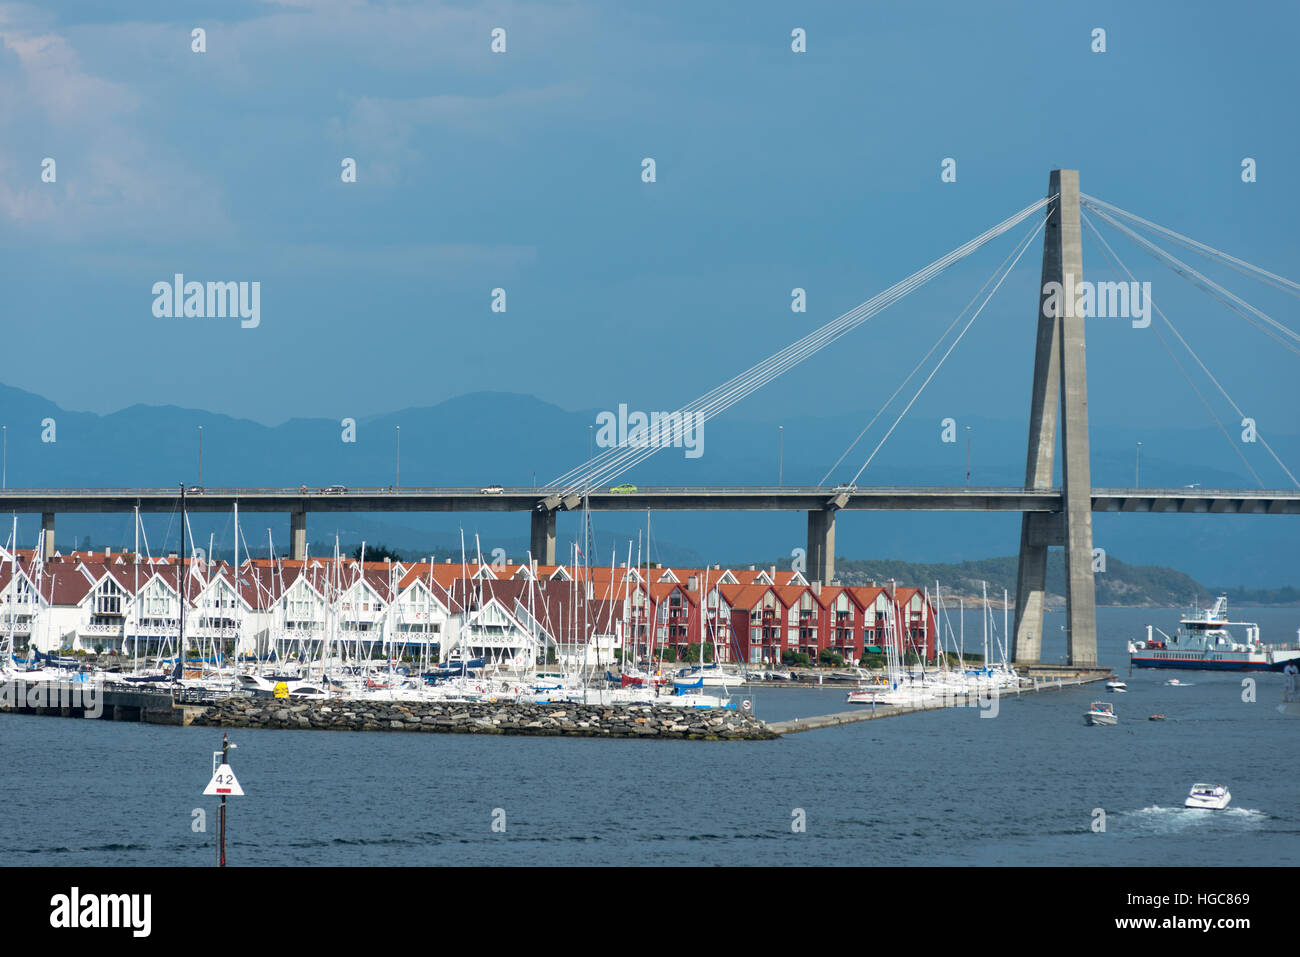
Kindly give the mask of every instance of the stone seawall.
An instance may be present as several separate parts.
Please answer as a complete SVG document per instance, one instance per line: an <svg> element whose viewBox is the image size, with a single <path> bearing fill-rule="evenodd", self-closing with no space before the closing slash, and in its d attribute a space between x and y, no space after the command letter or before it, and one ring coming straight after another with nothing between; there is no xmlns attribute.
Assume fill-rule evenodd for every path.
<svg viewBox="0 0 1300 957"><path fill-rule="evenodd" d="M232 698L197 712L188 723L198 726L291 729L386 731L713 740L766 740L778 737L765 723L742 711L702 710L668 707L446 702L440 703L334 701L282 701L252 698Z"/></svg>

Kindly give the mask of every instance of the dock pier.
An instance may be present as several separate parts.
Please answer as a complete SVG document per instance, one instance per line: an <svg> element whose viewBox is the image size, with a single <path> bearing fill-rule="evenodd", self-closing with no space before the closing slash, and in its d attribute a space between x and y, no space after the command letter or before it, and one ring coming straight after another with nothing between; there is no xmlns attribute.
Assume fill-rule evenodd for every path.
<svg viewBox="0 0 1300 957"><path fill-rule="evenodd" d="M925 711L942 710L958 707L985 707L980 702L990 700L976 695L966 695L956 699L946 699L941 702L922 706L858 706L855 710L768 723L769 729L780 736ZM1015 689L996 692L997 699L1082 686L1111 678L1115 673L1109 668L1086 669L1045 666L1031 666L1024 669L1025 677L1032 684Z"/></svg>
<svg viewBox="0 0 1300 957"><path fill-rule="evenodd" d="M200 710L177 702L171 692L91 682L65 681L28 681L18 678L4 683L0 693L0 713L7 713L177 725L189 724L194 711Z"/></svg>

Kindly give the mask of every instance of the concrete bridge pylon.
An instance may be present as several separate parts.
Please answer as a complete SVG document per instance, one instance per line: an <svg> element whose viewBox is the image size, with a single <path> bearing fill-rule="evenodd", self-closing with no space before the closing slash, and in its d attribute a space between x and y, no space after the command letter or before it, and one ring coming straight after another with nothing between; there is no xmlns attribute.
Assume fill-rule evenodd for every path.
<svg viewBox="0 0 1300 957"><path fill-rule="evenodd" d="M1085 346L1085 317L1076 313L1073 292L1083 280L1078 170L1055 170L1050 173L1048 215L1045 227L1025 485L1027 489L1052 488L1058 428L1062 453L1062 510L1058 513L1025 513L1022 518L1012 658L1019 664L1039 663L1042 649L1047 548L1062 544L1065 551L1068 661L1075 666L1096 666L1097 652Z"/></svg>

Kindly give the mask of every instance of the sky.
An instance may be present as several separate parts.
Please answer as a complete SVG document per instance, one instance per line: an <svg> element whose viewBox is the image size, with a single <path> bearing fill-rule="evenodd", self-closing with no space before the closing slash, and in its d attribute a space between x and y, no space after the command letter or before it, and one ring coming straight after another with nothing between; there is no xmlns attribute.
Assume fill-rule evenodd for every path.
<svg viewBox="0 0 1300 957"><path fill-rule="evenodd" d="M366 417L482 390L526 393L570 410L674 409L1044 196L1051 168L1079 168L1084 191L1284 276L1300 278L1294 47L1300 11L1289 3L611 3L143 2L0 4L0 246L5 284L0 381L47 397L65 408L105 414L137 403L172 404L277 424L300 416ZM735 413L760 422L857 409L870 416L1014 246L1016 229L746 401ZM1267 434L1296 433L1299 359L1103 227L1237 404ZM1034 246L927 388L914 414L1025 418L1031 378L1039 253ZM1148 331L1101 320L1089 325L1089 400L1093 429L1212 425L1196 395ZM153 287L179 273L189 280L260 283L260 322L155 316ZM1298 328L1296 300L1232 272L1202 268L1279 321ZM1216 413L1237 433L1233 409L1183 353ZM1114 279L1096 243L1085 235L1085 274ZM806 289L807 312L791 312L793 288ZM941 180L944 159L956 160L956 181ZM1246 157L1256 161L1256 182L1241 180ZM493 312L493 289L505 290L505 312ZM806 33L806 52L792 50L794 29ZM1105 29L1106 51L1093 52L1095 29ZM654 159L655 182L643 181L644 159ZM55 181L42 182L45 159L54 159Z"/></svg>

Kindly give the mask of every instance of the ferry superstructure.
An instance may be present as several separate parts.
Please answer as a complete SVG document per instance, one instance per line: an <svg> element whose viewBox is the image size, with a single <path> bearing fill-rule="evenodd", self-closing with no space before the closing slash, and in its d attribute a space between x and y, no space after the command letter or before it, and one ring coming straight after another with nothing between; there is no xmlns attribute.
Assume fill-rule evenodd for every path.
<svg viewBox="0 0 1300 957"><path fill-rule="evenodd" d="M1287 645L1266 645L1261 641L1259 624L1252 622L1235 622L1228 619L1226 595L1216 598L1213 608L1197 610L1182 618L1175 635L1171 636L1151 625L1147 626L1146 641L1129 642L1130 663L1134 667L1240 671L1281 671L1290 661L1300 661L1300 646L1294 643ZM1239 640L1229 628L1243 629L1244 641Z"/></svg>

